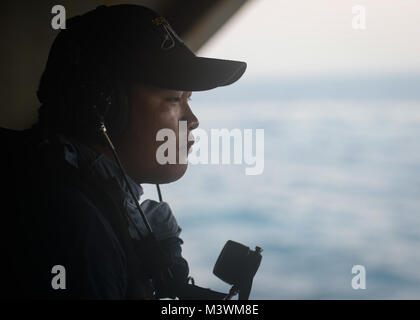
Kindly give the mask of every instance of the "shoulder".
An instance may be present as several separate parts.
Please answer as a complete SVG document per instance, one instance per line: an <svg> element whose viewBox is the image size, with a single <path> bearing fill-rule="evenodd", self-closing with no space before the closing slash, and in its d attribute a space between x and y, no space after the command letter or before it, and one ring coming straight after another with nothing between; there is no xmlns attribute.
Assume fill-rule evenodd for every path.
<svg viewBox="0 0 420 320"><path fill-rule="evenodd" d="M111 225L102 212L99 205L77 186L63 182L56 184L53 190L48 196L48 209L55 217L53 218L63 231L67 231L72 233L78 230L87 232L88 231L95 232L87 234L91 237L96 235L101 236L106 236L112 243L119 244L116 234Z"/></svg>
<svg viewBox="0 0 420 320"><path fill-rule="evenodd" d="M46 197L47 205L42 215L44 225L39 228L48 235L43 240L49 246L45 249L48 255L44 261L64 266L68 280L66 296L81 298L118 299L125 297L127 272L127 260L123 249L112 227L98 207L85 193L76 186L66 183L58 183L51 189Z"/></svg>

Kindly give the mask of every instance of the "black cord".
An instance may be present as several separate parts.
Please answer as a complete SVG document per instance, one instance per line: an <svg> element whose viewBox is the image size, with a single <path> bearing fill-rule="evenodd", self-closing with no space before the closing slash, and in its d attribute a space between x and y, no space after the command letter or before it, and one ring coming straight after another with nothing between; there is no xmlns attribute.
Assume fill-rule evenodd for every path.
<svg viewBox="0 0 420 320"><path fill-rule="evenodd" d="M131 195L137 208L140 213L144 223L146 226L150 234L154 233L149 223L145 214L141 208L138 200L135 195L131 186L127 178L127 176L123 167L116 152L115 148L107 133L107 129L102 121L101 124L100 130L105 137L108 143L108 145L112 151L115 159L117 163L125 181ZM141 238L142 235L137 225L132 220L130 215L128 215L128 217L136 229L136 230Z"/></svg>
<svg viewBox="0 0 420 320"><path fill-rule="evenodd" d="M162 196L159 184L156 184L156 186L158 194L159 202L162 202Z"/></svg>

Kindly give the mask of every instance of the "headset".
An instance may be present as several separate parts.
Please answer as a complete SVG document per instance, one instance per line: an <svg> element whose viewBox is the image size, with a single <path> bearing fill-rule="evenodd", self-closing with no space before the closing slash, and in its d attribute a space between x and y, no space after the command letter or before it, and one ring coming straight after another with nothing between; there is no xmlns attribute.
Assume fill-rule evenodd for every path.
<svg viewBox="0 0 420 320"><path fill-rule="evenodd" d="M86 123L86 127L94 136L98 137L101 144L106 145L111 151L123 177L145 225L150 235L153 235L153 230L146 216L138 202L116 150L113 141L121 138L128 124L128 120L130 112L130 105L126 84L116 76L113 76L109 70L109 66L101 65L92 55L82 56L82 47L78 41L73 31L63 30L67 38L65 42L66 53L69 60L69 66L74 69L72 73L74 78L69 81L76 85L79 84L78 90L79 94L73 97L78 101L73 101L72 97L66 96L70 99L70 103L75 105L65 108L68 112L78 103L83 102L81 107L76 108L80 111L79 116L79 122L82 118L91 123ZM132 220L131 216L127 214L126 216L135 228L139 235L141 235L140 231L137 226ZM160 186L156 184L157 191L160 203L162 200L162 196ZM78 16L69 20L70 26L78 21Z"/></svg>

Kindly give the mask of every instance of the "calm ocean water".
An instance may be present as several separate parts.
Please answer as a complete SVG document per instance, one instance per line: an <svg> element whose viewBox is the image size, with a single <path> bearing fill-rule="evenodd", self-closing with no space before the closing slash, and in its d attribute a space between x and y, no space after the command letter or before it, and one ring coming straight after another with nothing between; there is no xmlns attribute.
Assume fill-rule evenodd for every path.
<svg viewBox="0 0 420 320"><path fill-rule="evenodd" d="M197 95L192 102L193 109L200 120L200 128L255 129L265 129L265 163L263 175L246 177L245 169L249 165L190 165L186 175L179 181L162 187L164 198L170 204L183 230L184 256L189 260L191 272L200 286L227 291L230 287L212 274L212 268L225 242L230 239L241 242L251 247L260 246L264 248L262 265L254 281L251 299L389 299L420 299L420 100L394 99L300 99L277 100L272 98L261 101L241 99L209 101ZM366 290L354 290L351 285L353 265L363 265L366 269ZM145 186L146 197L156 198L152 186Z"/></svg>

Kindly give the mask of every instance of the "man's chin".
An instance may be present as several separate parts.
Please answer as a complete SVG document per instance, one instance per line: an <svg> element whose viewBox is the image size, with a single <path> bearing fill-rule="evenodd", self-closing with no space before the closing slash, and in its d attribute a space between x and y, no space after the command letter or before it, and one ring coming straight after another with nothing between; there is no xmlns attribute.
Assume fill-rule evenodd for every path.
<svg viewBox="0 0 420 320"><path fill-rule="evenodd" d="M188 167L188 164L167 164L162 166L156 170L155 174L147 179L147 181L142 181L146 183L157 184L165 184L177 181L178 180L184 175Z"/></svg>

